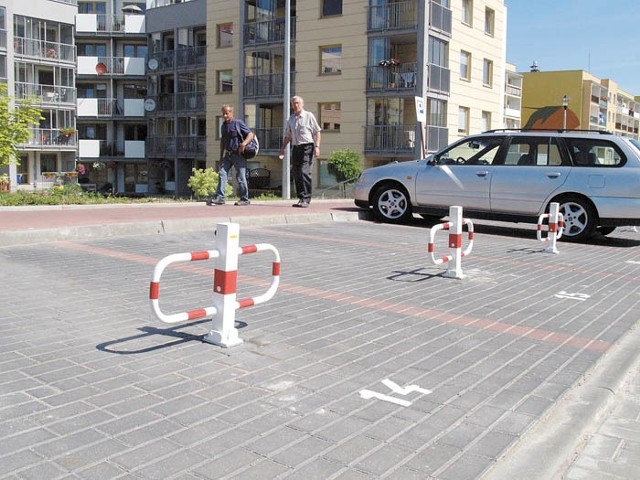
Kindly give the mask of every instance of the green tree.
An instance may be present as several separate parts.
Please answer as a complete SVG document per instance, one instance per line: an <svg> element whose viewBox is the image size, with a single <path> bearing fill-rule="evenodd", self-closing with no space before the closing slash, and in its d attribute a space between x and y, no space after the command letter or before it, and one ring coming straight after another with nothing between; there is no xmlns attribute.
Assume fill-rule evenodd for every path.
<svg viewBox="0 0 640 480"><path fill-rule="evenodd" d="M42 110L35 105L36 101L33 97L27 97L19 99L15 99L8 95L7 83L0 83L0 169L12 163L19 163L18 145L27 142L31 135L30 127L38 125L40 120L43 118L41 114Z"/></svg>
<svg viewBox="0 0 640 480"><path fill-rule="evenodd" d="M360 166L360 156L355 151L348 149L336 150L329 155L327 162L329 173L335 176L336 180L339 182L343 182L356 179L362 170Z"/></svg>

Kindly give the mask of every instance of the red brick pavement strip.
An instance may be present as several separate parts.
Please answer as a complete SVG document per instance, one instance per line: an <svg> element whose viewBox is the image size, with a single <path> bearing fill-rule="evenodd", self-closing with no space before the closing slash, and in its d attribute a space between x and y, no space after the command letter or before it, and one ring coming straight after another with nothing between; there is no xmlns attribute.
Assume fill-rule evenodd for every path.
<svg viewBox="0 0 640 480"><path fill-rule="evenodd" d="M203 202L96 205L38 206L28 207L0 207L0 231L32 230L62 227L72 227L193 219L205 219L215 217L230 217L290 215L309 215L354 212L358 211L350 198L345 200L314 200L308 209L292 208L295 200L257 201L248 206L234 206L232 201L220 206L208 206Z"/></svg>

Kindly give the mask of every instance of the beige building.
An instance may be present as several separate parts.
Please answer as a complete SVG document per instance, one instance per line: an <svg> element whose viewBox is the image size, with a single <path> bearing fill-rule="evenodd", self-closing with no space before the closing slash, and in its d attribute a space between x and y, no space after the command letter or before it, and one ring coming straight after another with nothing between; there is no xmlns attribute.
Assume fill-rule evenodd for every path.
<svg viewBox="0 0 640 480"><path fill-rule="evenodd" d="M601 79L583 70L567 70L565 71L535 71L523 73L522 124L528 128L561 128L595 130L606 130L619 135L639 138L640 118L640 104L634 95L620 88L613 79Z"/></svg>
<svg viewBox="0 0 640 480"><path fill-rule="evenodd" d="M323 129L322 146L314 177L318 188L336 183L326 172L326 159L333 150L349 148L359 153L365 167L422 156L421 130L416 112L416 96L425 108L425 151L435 151L463 135L503 126L505 111L505 60L506 8L503 0L404 0L396 1L290 0L291 9L290 62L291 67L289 96L300 95L305 99L305 108L315 114ZM262 1L242 0L237 8L231 8L228 0L211 0L207 9L207 62L209 66L207 78L207 165L214 165L219 148L220 107L226 103L234 104L237 113L259 136L261 152L251 163L249 167L267 167L271 172L271 186L282 185L283 165L277 156L282 140L282 126L288 111L284 80L285 50L285 0Z"/></svg>

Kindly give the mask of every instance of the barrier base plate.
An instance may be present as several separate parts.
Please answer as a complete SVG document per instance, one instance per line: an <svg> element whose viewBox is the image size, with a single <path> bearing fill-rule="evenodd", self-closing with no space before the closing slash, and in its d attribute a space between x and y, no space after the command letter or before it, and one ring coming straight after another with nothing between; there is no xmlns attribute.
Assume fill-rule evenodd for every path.
<svg viewBox="0 0 640 480"><path fill-rule="evenodd" d="M238 337L237 329L234 328L232 332L231 331L229 335L223 336L221 332L213 330L208 333L203 339L203 341L212 344L227 348L239 345L243 343L242 339Z"/></svg>

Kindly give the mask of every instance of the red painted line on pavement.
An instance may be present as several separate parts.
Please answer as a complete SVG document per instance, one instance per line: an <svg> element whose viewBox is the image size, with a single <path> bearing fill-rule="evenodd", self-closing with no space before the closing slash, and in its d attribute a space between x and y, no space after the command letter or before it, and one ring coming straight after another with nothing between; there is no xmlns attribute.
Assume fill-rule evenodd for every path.
<svg viewBox="0 0 640 480"><path fill-rule="evenodd" d="M510 324L477 317L450 314L445 312L404 304L346 294L342 292L331 291L299 286L280 282L279 288L290 293L366 307L375 310L430 320L444 324L454 325L479 330L486 330L518 337L536 339L550 344L565 345L580 349L603 352L611 347L612 343L587 337L572 335L541 329ZM154 266L158 263L158 259L118 251L65 241L55 243L56 245L73 250ZM210 276L213 269L208 269L191 264L175 265L175 269ZM243 275L239 277L243 283L254 285L261 285L265 283L264 279Z"/></svg>

